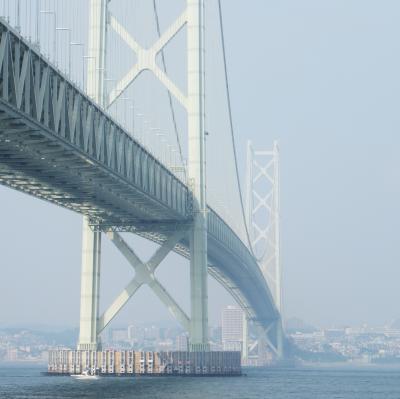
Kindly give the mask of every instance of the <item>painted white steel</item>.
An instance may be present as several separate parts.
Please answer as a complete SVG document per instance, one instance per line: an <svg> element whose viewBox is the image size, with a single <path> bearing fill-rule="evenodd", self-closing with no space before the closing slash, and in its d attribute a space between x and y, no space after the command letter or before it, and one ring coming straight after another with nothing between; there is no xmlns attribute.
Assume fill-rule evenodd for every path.
<svg viewBox="0 0 400 399"><path fill-rule="evenodd" d="M249 349L248 330L248 320L245 312L243 312L243 325L242 323L243 328L243 332L242 355L242 359L244 363L247 362L249 353Z"/></svg>
<svg viewBox="0 0 400 399"><path fill-rule="evenodd" d="M247 221L249 228L251 243L253 250L258 258L259 265L272 291L277 309L281 312L282 308L281 264L280 253L280 216L279 157L279 147L275 140L272 151L264 151L254 150L250 142L248 142L247 151L247 169L246 173L247 181L247 191L246 196L247 204L246 208ZM267 216L267 224L261 222L256 218L257 214L260 210L264 211ZM268 184L269 188L267 192L263 193L257 190L257 183L262 182ZM258 250L261 245L262 251Z"/></svg>
<svg viewBox="0 0 400 399"><path fill-rule="evenodd" d="M101 248L101 233L90 230L88 217L83 217L83 231L81 289L80 331L78 349L83 350L97 350L99 345L97 331L97 327L99 312L99 296L100 274ZM87 67L87 94L100 105L104 107L105 95L104 87L105 73L107 8L108 0L91 0L90 7L89 32L89 53Z"/></svg>
<svg viewBox="0 0 400 399"><path fill-rule="evenodd" d="M105 105L105 75L106 45L107 23L107 10L108 0L90 0L89 31L87 65L87 86L86 90L88 95L100 105L104 107Z"/></svg>
<svg viewBox="0 0 400 399"><path fill-rule="evenodd" d="M110 25L120 37L130 48L137 55L137 61L126 74L117 84L115 88L111 91L109 98L108 106L112 105L144 70L150 70L179 102L186 110L187 106L187 97L169 78L165 72L157 66L156 59L157 55L165 46L184 26L187 20L186 12L185 10L150 48L143 48L121 24L117 20L114 16L110 16Z"/></svg>
<svg viewBox="0 0 400 399"><path fill-rule="evenodd" d="M101 235L93 232L90 228L86 217L84 217L83 224L82 255L81 283L80 314L80 330L78 348L80 350L97 350L98 341L97 338L97 325L99 310L100 267L101 245Z"/></svg>
<svg viewBox="0 0 400 399"><path fill-rule="evenodd" d="M191 325L190 329L192 348L202 350L208 346L208 303L207 280L207 232L206 201L205 134L204 130L205 116L205 95L204 84L205 80L204 55L204 0L187 0L187 9L170 25L156 42L148 49L143 48L121 24L111 15L109 24L125 43L136 53L137 61L111 92L108 105L112 104L139 75L143 70L151 70L160 81L179 102L184 106L188 114L188 170L189 184L193 193L194 203L194 215L193 228L190 234L191 280ZM173 37L187 24L187 53L188 69L187 73L188 91L187 96L183 93L179 89L157 65L156 56ZM168 301L163 290L157 286L155 290Z"/></svg>
<svg viewBox="0 0 400 399"><path fill-rule="evenodd" d="M189 318L164 287L156 278L154 274L155 270L165 258L174 248L177 243L186 235L186 231L182 230L176 232L168 238L164 244L158 248L149 261L144 264L135 253L123 239L120 234L113 232L107 234L110 239L135 270L135 276L104 313L99 320L97 332L100 333L111 321L141 286L147 284L187 331L189 331L190 323Z"/></svg>
<svg viewBox="0 0 400 399"><path fill-rule="evenodd" d="M259 255L258 262L260 267L267 282L273 293L275 304L281 315L281 318L273 323L263 334L267 335L265 339L267 343L279 359L283 356L283 347L284 335L282 321L282 284L280 250L280 168L279 147L275 140L272 150L254 150L250 141L247 145L246 196L246 219L249 229L252 247L254 252ZM261 223L257 220L256 215L262 209L267 216L267 224ZM270 187L266 193L258 192L257 185L261 180ZM273 344L268 336L268 332L274 326L276 340ZM257 251L257 245L262 246L263 251Z"/></svg>
<svg viewBox="0 0 400 399"><path fill-rule="evenodd" d="M190 239L190 250L191 254L190 265L191 289L191 346L193 350L206 348L208 344L208 298L207 275L207 237L206 196L206 155L204 126L205 122L205 77L204 16L204 0L188 0L187 7L188 83L188 170L189 184L193 194L194 202L194 208L193 227Z"/></svg>

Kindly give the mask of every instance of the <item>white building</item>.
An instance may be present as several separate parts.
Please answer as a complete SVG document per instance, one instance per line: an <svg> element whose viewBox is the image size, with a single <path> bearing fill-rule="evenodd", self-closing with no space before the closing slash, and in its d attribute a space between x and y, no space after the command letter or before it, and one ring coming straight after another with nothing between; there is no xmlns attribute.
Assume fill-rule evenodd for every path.
<svg viewBox="0 0 400 399"><path fill-rule="evenodd" d="M234 306L229 306L224 308L222 312L222 330L221 334L223 350L238 351L242 351L243 342L244 321L244 314L242 310L238 307Z"/></svg>
<svg viewBox="0 0 400 399"><path fill-rule="evenodd" d="M188 336L185 334L181 334L176 337L175 348L178 351L188 351Z"/></svg>

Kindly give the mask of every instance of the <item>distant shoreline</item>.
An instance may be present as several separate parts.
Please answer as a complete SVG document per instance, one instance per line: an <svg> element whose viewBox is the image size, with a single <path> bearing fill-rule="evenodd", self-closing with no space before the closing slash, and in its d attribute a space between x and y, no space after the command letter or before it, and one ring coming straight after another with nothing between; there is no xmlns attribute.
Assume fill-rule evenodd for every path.
<svg viewBox="0 0 400 399"><path fill-rule="evenodd" d="M329 369L378 369L376 370L383 369L400 369L400 362L396 363L376 363L354 362L314 362L316 363L308 362L298 362L293 368L298 368L311 369L313 368L324 369L324 368Z"/></svg>

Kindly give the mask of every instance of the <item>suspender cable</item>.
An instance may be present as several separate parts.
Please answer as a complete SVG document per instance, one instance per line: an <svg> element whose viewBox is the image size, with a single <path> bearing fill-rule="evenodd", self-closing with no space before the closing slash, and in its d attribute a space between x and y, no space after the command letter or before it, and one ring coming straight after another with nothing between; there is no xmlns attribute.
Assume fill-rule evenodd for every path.
<svg viewBox="0 0 400 399"><path fill-rule="evenodd" d="M180 157L182 165L183 166L185 166L180 139L178 130L177 125L175 111L173 106L172 97L171 93L167 90L171 112L174 129L178 146ZM161 37L161 33L157 8L156 0L153 0L153 7L155 18L158 37ZM163 67L164 70L167 74L167 70L165 57L163 49L161 51L161 55ZM186 179L186 168L184 167L184 171L185 177Z"/></svg>

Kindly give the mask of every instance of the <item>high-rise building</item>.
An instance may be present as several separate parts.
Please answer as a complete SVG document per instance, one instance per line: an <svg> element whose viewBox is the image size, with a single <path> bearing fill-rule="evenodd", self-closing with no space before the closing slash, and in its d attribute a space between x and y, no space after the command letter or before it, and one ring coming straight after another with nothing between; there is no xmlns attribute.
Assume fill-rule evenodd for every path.
<svg viewBox="0 0 400 399"><path fill-rule="evenodd" d="M234 306L229 306L224 308L222 312L222 329L221 333L222 337L222 344L223 350L236 351L242 351L242 347L244 339L243 335L244 327L243 323L244 319L244 314L242 310L238 307Z"/></svg>
<svg viewBox="0 0 400 399"><path fill-rule="evenodd" d="M188 349L188 336L185 334L181 334L177 336L176 337L175 345L177 351L187 351Z"/></svg>

